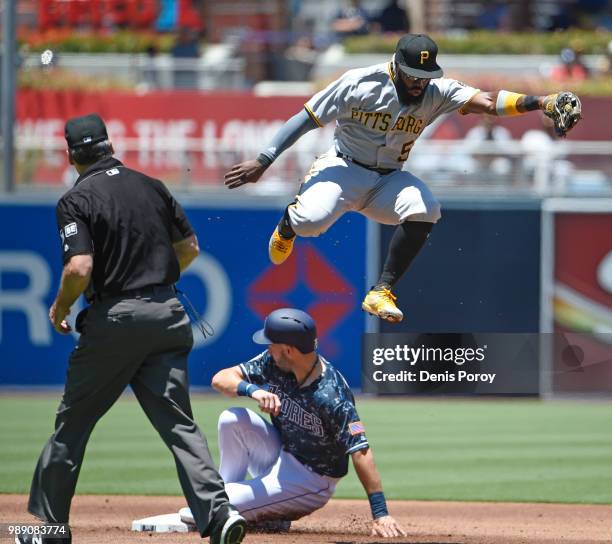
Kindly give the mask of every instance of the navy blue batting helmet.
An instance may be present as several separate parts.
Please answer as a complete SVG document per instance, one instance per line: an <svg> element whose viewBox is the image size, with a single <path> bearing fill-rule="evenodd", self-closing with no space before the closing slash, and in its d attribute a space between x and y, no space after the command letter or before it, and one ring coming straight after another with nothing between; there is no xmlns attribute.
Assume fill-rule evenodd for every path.
<svg viewBox="0 0 612 544"><path fill-rule="evenodd" d="M316 326L313 319L306 313L300 310L291 308L283 308L274 311L267 316L264 324L264 328L253 334L253 342L260 344L284 344L293 346L303 353L309 353L314 351L317 346L317 337Z"/></svg>

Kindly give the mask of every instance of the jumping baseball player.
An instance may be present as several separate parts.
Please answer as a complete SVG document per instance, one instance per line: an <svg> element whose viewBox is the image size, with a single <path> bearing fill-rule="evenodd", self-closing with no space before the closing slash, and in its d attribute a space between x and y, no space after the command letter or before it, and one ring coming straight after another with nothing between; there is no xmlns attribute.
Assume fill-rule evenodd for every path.
<svg viewBox="0 0 612 544"><path fill-rule="evenodd" d="M397 226L392 237L381 275L362 303L363 310L391 322L400 322L404 315L396 305L392 289L423 246L434 225L441 217L439 204L424 182L402 168L416 140L427 126L441 115L458 110L463 114L518 115L535 110L542 110L554 120L557 133L562 136L579 121L581 113L581 104L576 96L567 92L545 96L529 96L504 90L484 92L455 80L442 77L443 72L436 62L438 47L428 36L409 34L400 39L391 62L349 71L311 98L300 112L287 121L266 149L255 159L234 166L225 176L225 185L231 189L257 182L278 156L307 132L335 120L334 144L330 150L316 159L305 177L296 199L288 205L269 242L269 257L274 264L282 264L291 254L296 236L319 236L346 212L356 211L377 222Z"/></svg>
<svg viewBox="0 0 612 544"><path fill-rule="evenodd" d="M212 386L227 397L248 396L256 401L261 411L271 415L272 425L248 408L231 408L221 413L218 425L220 456L220 469L230 501L250 524L271 520L294 520L309 514L325 505L331 497L339 480L347 474L349 455L369 499L373 518L371 535L382 537L406 535L401 527L388 513L381 482L365 432L356 410L352 393L343 376L316 351L316 326L311 317L303 311L287 308L274 311L266 318L264 328L253 335L255 343L268 345L267 350L245 363L221 370L213 377ZM188 507L180 511L181 519L188 524L194 521ZM247 480L247 471L253 478Z"/></svg>

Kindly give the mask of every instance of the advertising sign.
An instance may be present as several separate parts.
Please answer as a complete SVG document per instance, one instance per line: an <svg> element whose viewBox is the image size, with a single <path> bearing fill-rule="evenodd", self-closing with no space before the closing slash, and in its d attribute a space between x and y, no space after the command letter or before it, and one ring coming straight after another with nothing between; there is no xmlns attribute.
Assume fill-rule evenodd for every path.
<svg viewBox="0 0 612 544"><path fill-rule="evenodd" d="M545 240L550 267L544 277L545 290L543 327L563 334L566 339L565 344L554 349L552 360L552 378L549 384L551 393L596 393L609 394L612 390L612 235L612 201L604 199L592 200L564 200L560 199L545 203Z"/></svg>
<svg viewBox="0 0 612 544"><path fill-rule="evenodd" d="M255 157L272 138L285 121L302 109L307 96L256 96L249 92L226 92L208 93L184 90L173 91L125 92L44 91L20 89L17 94L16 112L18 141L22 150L17 156L17 176L20 183L67 185L74 181L73 171L67 163L63 143L65 121L70 117L97 112L106 120L109 135L120 158L127 164L173 184L218 184L227 170L241 160ZM277 160L266 175L267 181L285 183L304 174L316 156L331 147L334 122L307 133ZM479 122L479 116L453 114L439 119L425 131L422 139L460 139ZM520 116L498 121L518 140L526 130L541 128L538 116ZM573 139L597 139L608 138L600 123L585 118L572 132ZM605 117L607 110L612 116L612 101L596 101L588 107ZM40 147L54 141L57 147Z"/></svg>
<svg viewBox="0 0 612 544"><path fill-rule="evenodd" d="M539 332L540 276L540 242L539 238L540 220L539 202L502 202L481 199L477 201L442 201L442 219L435 225L425 246L394 290L405 316L401 331L420 333L535 333ZM384 261L393 227L383 227L380 248L380 263ZM378 331L386 333L398 332L391 323L381 322Z"/></svg>
<svg viewBox="0 0 612 544"><path fill-rule="evenodd" d="M218 369L245 361L263 350L251 341L252 333L261 327L265 316L274 309L286 306L298 307L310 313L317 322L320 351L330 362L338 367L353 386L359 386L360 337L364 321L360 307L365 281L365 219L353 213L339 221L327 235L315 240L300 239L291 258L280 267L269 263L267 252L268 239L281 214L280 210L213 209L187 205L186 211L199 237L202 254L185 273L178 285L188 296L196 309L213 327L215 335L205 340L194 326L195 348L190 358L190 380L193 385L209 385L211 377ZM76 335L61 336L52 329L47 314L56 292L61 272L60 242L56 232L54 206L50 204L34 205L0 204L0 384L60 384L64 382L67 358L77 339ZM80 301L72 309L70 320L74 318L84 303Z"/></svg>

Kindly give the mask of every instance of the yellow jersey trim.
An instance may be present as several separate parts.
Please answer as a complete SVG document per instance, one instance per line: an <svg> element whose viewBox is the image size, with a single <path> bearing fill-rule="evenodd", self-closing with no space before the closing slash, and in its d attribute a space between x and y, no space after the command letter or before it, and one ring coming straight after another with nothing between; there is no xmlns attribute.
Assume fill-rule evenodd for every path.
<svg viewBox="0 0 612 544"><path fill-rule="evenodd" d="M482 90L478 89L474 93L458 111L461 115L466 115L470 112L466 112L464 108L474 99L476 95L480 93L481 91Z"/></svg>
<svg viewBox="0 0 612 544"><path fill-rule="evenodd" d="M323 125L320 121L316 115L307 104L304 104L304 107L309 115L315 122L320 128L324 126Z"/></svg>

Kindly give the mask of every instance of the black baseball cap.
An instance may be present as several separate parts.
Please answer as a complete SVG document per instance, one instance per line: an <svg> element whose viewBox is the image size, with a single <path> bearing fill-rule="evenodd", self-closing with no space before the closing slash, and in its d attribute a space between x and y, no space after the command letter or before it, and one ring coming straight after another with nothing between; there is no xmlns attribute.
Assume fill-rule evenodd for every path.
<svg viewBox="0 0 612 544"><path fill-rule="evenodd" d="M425 35L421 34L407 34L400 39L396 47L395 56L395 60L398 67L406 74L413 77L430 79L435 78L442 77L443 71L436 61L438 50L437 44L432 39Z"/></svg>
<svg viewBox="0 0 612 544"><path fill-rule="evenodd" d="M103 141L108 139L107 129L104 122L99 115L94 113L74 118L68 120L65 125L65 137L69 148L75 148L92 145L98 142Z"/></svg>
<svg viewBox="0 0 612 544"><path fill-rule="evenodd" d="M267 316L264 324L264 328L253 334L253 342L260 344L284 344L296 347L303 354L314 352L317 347L317 334L315 322L307 313L297 309L289 308L283 308L274 311Z"/></svg>

